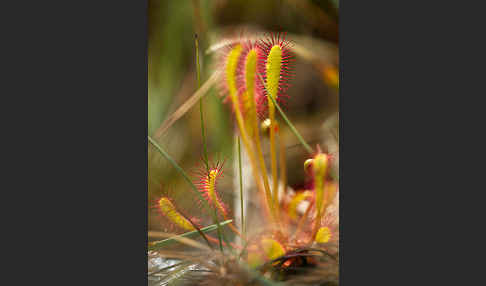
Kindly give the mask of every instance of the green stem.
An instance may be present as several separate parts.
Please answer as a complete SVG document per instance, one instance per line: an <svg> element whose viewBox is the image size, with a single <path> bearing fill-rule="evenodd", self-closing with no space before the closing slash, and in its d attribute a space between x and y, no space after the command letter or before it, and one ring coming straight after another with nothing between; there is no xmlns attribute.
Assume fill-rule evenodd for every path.
<svg viewBox="0 0 486 286"><path fill-rule="evenodd" d="M204 163L205 163L208 174L209 174L209 166L208 159L206 142L205 137L204 118L203 117L203 106L202 97L200 100L200 108L201 130L202 135L203 151L203 155ZM197 34L195 34L195 38L196 60L196 70L197 78L198 90L201 86L200 75L199 52L199 47L198 38Z"/></svg>
<svg viewBox="0 0 486 286"><path fill-rule="evenodd" d="M206 166L207 173L209 179L209 166L207 148L206 143L204 123L203 110L203 102L201 97L200 102L200 114L201 128L203 148L203 159ZM198 37L195 33L195 38L196 60L196 72L197 76L198 90L201 86L200 75L199 52L199 48ZM224 258L223 246L221 238L222 234L219 222L217 218L216 210L217 209L213 208L213 217L217 225L217 230L220 250Z"/></svg>
<svg viewBox="0 0 486 286"><path fill-rule="evenodd" d="M243 200L243 190L242 175L242 171L241 152L240 143L240 139L238 136L238 142L237 140L238 146L238 153L239 173L240 193L241 217L241 224L243 235L243 236L246 240L246 230L244 220Z"/></svg>

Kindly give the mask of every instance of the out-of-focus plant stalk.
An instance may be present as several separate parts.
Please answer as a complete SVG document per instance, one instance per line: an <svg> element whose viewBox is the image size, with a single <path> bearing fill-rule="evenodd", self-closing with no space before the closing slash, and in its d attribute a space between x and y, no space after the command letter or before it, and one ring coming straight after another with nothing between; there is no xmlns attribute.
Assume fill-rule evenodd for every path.
<svg viewBox="0 0 486 286"><path fill-rule="evenodd" d="M277 164L277 160L276 139L275 141L277 124L275 116L275 107L270 99L269 101L269 108L270 130L270 146L271 164L272 180L273 202L275 209L276 217L278 221L279 217L279 212L278 191L278 181ZM271 96L273 95L268 95Z"/></svg>
<svg viewBox="0 0 486 286"><path fill-rule="evenodd" d="M238 157L239 177L240 197L241 218L241 226L243 235L243 239L247 240L246 239L246 229L244 216L243 203L244 202L243 197L243 191L242 172L241 155L240 138L238 137L237 145L238 149Z"/></svg>
<svg viewBox="0 0 486 286"><path fill-rule="evenodd" d="M312 168L314 173L314 179L316 196L315 201L316 199L316 212L317 214L315 220L315 226L314 224L312 239L314 239L317 232L321 224L321 219L323 212L324 199L325 183L325 179L327 174L328 168L329 163L327 154L320 153L315 156L313 160L313 164Z"/></svg>
<svg viewBox="0 0 486 286"><path fill-rule="evenodd" d="M285 136L281 130L279 125L279 131L278 135L279 141L279 152L280 158L279 156L280 170L280 181L282 185L283 194L286 194L285 193L287 189L287 181L286 164L286 160L285 151L286 153L285 146Z"/></svg>

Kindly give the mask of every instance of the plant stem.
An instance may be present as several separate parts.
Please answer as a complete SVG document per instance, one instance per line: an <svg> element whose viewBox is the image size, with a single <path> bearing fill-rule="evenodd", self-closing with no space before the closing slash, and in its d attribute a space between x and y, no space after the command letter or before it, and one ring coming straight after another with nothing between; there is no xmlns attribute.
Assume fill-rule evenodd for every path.
<svg viewBox="0 0 486 286"><path fill-rule="evenodd" d="M241 215L241 225L244 238L246 239L246 230L244 218L243 201L243 191L242 172L241 153L240 143L240 139L239 136L237 141L238 151L238 158L239 174L240 194Z"/></svg>
<svg viewBox="0 0 486 286"><path fill-rule="evenodd" d="M287 176L286 169L285 144L285 140L284 135L279 126L279 131L278 135L279 141L279 151L280 159L279 157L280 169L280 180L283 186L283 193L284 195L287 189Z"/></svg>
<svg viewBox="0 0 486 286"><path fill-rule="evenodd" d="M209 174L209 166L208 159L206 142L205 137L204 118L203 117L203 102L201 97L200 100L200 115L202 139L203 147L203 155L204 163L205 163L208 174ZM199 53L199 48L198 37L196 33L195 35L195 39L196 61L196 69L197 79L198 89L199 89L201 85L200 78L200 74Z"/></svg>
<svg viewBox="0 0 486 286"><path fill-rule="evenodd" d="M262 175L263 180L267 182L267 186L269 181L267 172L264 159L259 132L258 124L258 120L254 120L254 126L253 130L254 134L254 137L253 137L256 150L258 157L259 169ZM273 213L273 205L271 200L267 203L270 204L270 209Z"/></svg>
<svg viewBox="0 0 486 286"><path fill-rule="evenodd" d="M280 158L279 156L280 170L280 182L282 185L282 195L285 196L287 189L287 178L286 169L285 144L284 135L279 125L278 131L279 130L278 134L279 144L279 152ZM280 203L278 199L278 190L277 192L277 203L280 207ZM279 220L282 222L281 223L285 224L285 221ZM285 230L287 234L287 230L285 229Z"/></svg>
<svg viewBox="0 0 486 286"><path fill-rule="evenodd" d="M207 149L205 135L204 121L203 112L203 102L201 97L200 100L200 116L201 128L203 148L203 158L209 178L209 166ZM197 77L198 89L199 89L201 85L200 76L199 52L199 46L197 32L195 35L196 64L196 73ZM216 210L217 209L213 208L214 215L212 216L216 219L218 238L219 242L220 250L223 255L224 260L224 254L222 240L221 241L222 234L217 216Z"/></svg>
<svg viewBox="0 0 486 286"><path fill-rule="evenodd" d="M275 212L276 219L279 220L279 216L280 216L279 212L278 191L278 185L277 162L276 146L275 139L275 129L277 125L275 117L275 108L272 102L269 100L269 118L271 123L270 126L270 145L271 165L272 181L273 205ZM268 95L267 98L273 98L273 95Z"/></svg>
<svg viewBox="0 0 486 286"><path fill-rule="evenodd" d="M258 157L259 166L263 179L267 182L269 182L268 176L265 164L261 143L259 132L258 121L254 119L254 128L253 126L254 137L253 137L256 150ZM272 212L274 212L273 204L272 201L268 201L268 196L267 198L268 204L270 204L269 207ZM255 116L256 118L256 114L255 112Z"/></svg>

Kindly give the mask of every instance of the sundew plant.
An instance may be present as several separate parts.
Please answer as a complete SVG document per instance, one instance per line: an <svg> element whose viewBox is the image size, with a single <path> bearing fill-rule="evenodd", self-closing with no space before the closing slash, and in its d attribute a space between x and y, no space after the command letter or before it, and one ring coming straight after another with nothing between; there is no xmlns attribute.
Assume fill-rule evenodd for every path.
<svg viewBox="0 0 486 286"><path fill-rule="evenodd" d="M335 155L322 152L320 146L310 147L279 105L287 96L286 92L293 77L299 76L293 72L293 64L296 56L293 50L294 43L287 39L286 33L278 32L260 36L239 36L224 40L225 44L215 51L217 59L214 77L210 79L219 82L222 103L227 102L235 123L234 131L237 137L239 168L235 174L239 174L239 183L232 191L240 198L241 204L238 225L231 209L231 202L224 202L218 190L218 181L225 172L224 161L213 162L209 161L205 141L199 170L188 174L155 139L149 136L149 142L187 182L187 190L177 190L178 194L193 198L195 203L192 209L180 207L173 191L168 191L158 198L151 207L157 210L163 220L175 234L164 239L151 241L148 246L149 250L161 253L169 250L172 242L184 243L189 247L194 247L203 252L207 259L189 259L184 251L177 253L168 252L168 256L177 257L183 262L191 261L205 269L204 275L193 278L192 283L220 283L224 282L245 283L258 281L271 283L275 280L288 280L295 272L319 269L323 280L337 283L339 231L336 214L327 210L338 194L338 182L329 175L330 165ZM307 188L299 192L290 193L285 185L286 171L284 161L286 149L276 147L285 143L279 136L283 125L290 129L308 155L303 161L302 167L308 176L309 183ZM241 178L241 156L242 148L249 161L252 183L256 188L256 199L265 228L252 232L252 226L245 223L246 213L242 203L245 195L243 185L249 183ZM201 93L196 93L200 101L202 139L206 138ZM228 227L234 234L232 241L224 235L222 229ZM195 216L202 209L210 220ZM199 235L206 244L193 240ZM264 153L269 153L269 159L265 158ZM194 43L198 47L197 36ZM199 62L197 76L199 82ZM268 141L264 148L263 140ZM281 158L279 167L277 157Z"/></svg>

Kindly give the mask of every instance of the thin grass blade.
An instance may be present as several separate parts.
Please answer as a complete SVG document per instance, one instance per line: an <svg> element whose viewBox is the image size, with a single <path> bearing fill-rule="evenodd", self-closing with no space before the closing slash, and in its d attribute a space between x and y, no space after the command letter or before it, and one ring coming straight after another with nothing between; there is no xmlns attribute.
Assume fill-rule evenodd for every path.
<svg viewBox="0 0 486 286"><path fill-rule="evenodd" d="M175 242L177 242L177 238L184 237L193 237L198 234L198 233L197 229L193 231L187 232L176 236L152 243L148 248L149 251L157 250L167 246ZM215 230L219 227L215 224L202 228L200 228L200 231L204 233L210 232ZM232 220L227 220L218 224L221 226L223 226L228 224L232 222Z"/></svg>
<svg viewBox="0 0 486 286"><path fill-rule="evenodd" d="M311 147L307 144L303 138L291 122L280 107L277 102L272 96L268 96L276 107L280 114L291 130L292 132L303 146L306 150L308 153L313 154L314 152ZM260 74L258 74L259 77L261 81L265 88L266 90L266 84Z"/></svg>
<svg viewBox="0 0 486 286"><path fill-rule="evenodd" d="M158 139L179 119L195 104L197 103L199 99L206 95L210 88L216 83L219 76L219 72L215 71L211 76L197 91L172 114L166 118L157 131L154 133L153 138Z"/></svg>

